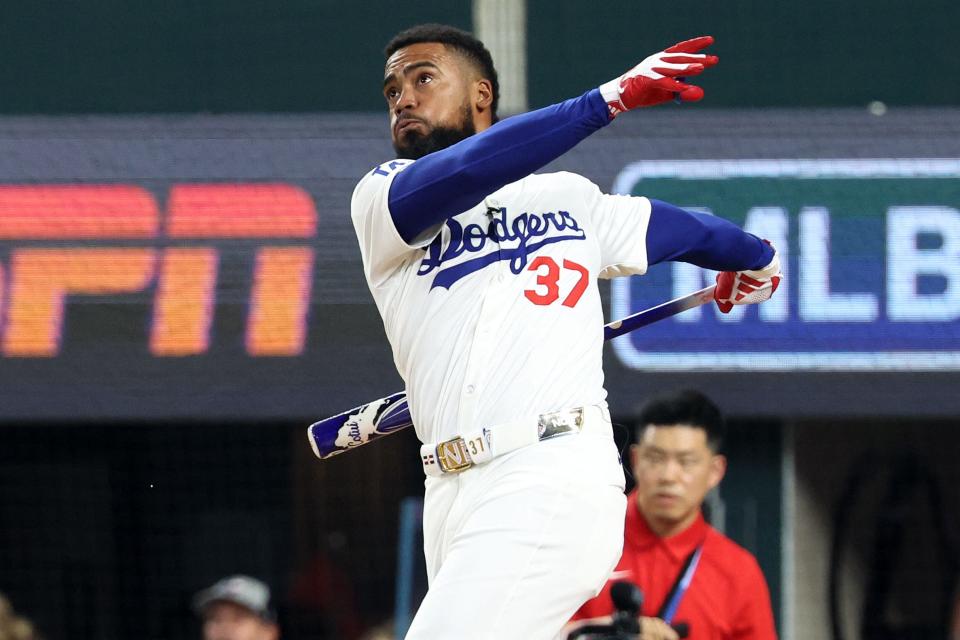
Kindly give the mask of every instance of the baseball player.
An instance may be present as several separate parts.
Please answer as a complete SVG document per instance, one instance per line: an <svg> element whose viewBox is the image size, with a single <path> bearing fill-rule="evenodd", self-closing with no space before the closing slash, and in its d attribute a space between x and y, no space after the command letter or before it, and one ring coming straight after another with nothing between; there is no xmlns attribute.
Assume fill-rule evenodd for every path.
<svg viewBox="0 0 960 640"><path fill-rule="evenodd" d="M602 374L603 316L596 278L643 274L650 264L679 259L722 272L716 301L722 310L770 298L780 279L779 261L772 246L721 219L688 212L650 198L606 195L587 179L571 173L532 174L626 111L675 99L699 101L704 91L678 78L694 76L718 62L715 56L700 53L713 38L695 38L653 55L622 75L579 97L497 122L498 81L489 51L470 34L443 25L421 25L399 33L388 45L383 87L397 158L375 167L358 183L350 203L366 277L406 388L426 475L423 526L429 588L406 637L413 639L464 638L552 638L582 602L597 593L620 556L625 509L624 478L612 434Z"/></svg>

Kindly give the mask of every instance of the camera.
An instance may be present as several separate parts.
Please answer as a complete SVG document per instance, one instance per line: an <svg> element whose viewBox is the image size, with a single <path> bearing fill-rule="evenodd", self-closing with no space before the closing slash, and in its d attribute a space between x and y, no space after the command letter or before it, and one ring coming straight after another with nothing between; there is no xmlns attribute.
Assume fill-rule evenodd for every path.
<svg viewBox="0 0 960 640"><path fill-rule="evenodd" d="M610 594L615 610L610 624L594 624L580 627L569 634L567 640L642 640L640 633L639 614L643 601L643 595L638 586L630 582L624 581L614 582L611 587ZM686 638L689 630L687 624L683 623L672 625L680 638Z"/></svg>

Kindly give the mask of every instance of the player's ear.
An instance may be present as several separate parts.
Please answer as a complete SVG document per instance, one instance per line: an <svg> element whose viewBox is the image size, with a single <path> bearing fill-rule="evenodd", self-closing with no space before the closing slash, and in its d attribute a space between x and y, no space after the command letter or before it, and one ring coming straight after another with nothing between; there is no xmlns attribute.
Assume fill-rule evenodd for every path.
<svg viewBox="0 0 960 640"><path fill-rule="evenodd" d="M474 104L478 111L483 112L491 108L493 100L493 90L492 85L489 80L482 78L474 82Z"/></svg>

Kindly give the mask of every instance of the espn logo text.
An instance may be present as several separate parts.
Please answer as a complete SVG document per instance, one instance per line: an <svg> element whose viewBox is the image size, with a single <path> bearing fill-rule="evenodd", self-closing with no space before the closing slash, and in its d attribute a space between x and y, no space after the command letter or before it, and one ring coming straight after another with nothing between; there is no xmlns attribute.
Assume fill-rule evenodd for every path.
<svg viewBox="0 0 960 640"><path fill-rule="evenodd" d="M208 348L215 303L219 253L212 241L240 239L251 245L253 268L245 330L245 349L252 356L294 356L303 351L306 334L306 321L311 291L314 250L311 245L317 231L317 214L312 198L299 187L278 183L246 184L184 184L171 186L163 216L152 193L134 185L0 185L0 243L9 245L7 264L0 263L0 354L9 357L54 357L60 351L65 308L72 297L145 292L153 297L148 349L154 356L173 357L203 354Z"/></svg>

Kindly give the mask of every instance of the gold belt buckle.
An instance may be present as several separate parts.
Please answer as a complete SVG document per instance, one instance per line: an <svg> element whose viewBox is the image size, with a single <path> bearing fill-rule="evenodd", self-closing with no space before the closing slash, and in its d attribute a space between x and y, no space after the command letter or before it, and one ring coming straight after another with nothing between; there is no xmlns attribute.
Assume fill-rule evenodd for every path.
<svg viewBox="0 0 960 640"><path fill-rule="evenodd" d="M444 473L458 473L471 468L474 464L467 450L465 440L461 437L457 437L453 439L439 443L436 448L439 465Z"/></svg>

